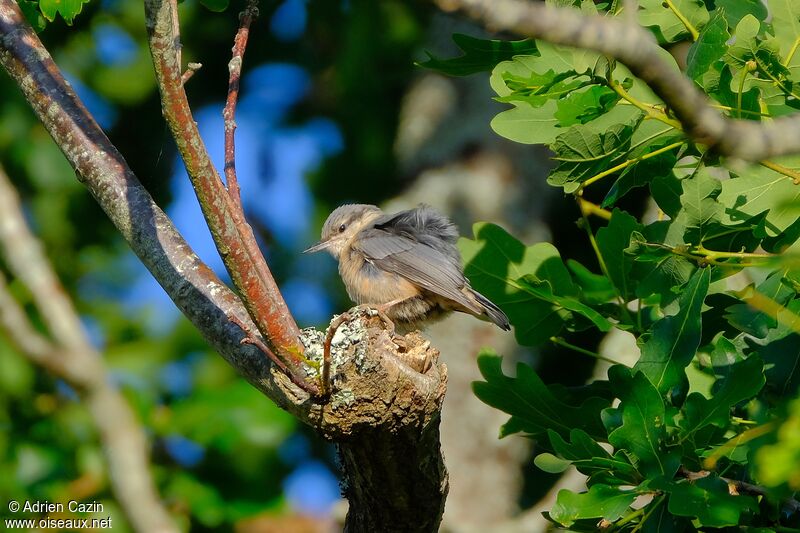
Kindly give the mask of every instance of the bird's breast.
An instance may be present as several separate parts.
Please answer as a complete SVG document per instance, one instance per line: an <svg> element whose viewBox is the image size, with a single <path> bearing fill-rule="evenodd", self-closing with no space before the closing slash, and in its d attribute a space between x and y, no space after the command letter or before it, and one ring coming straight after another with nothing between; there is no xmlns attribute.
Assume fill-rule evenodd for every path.
<svg viewBox="0 0 800 533"><path fill-rule="evenodd" d="M358 304L381 304L413 297L420 294L420 290L413 284L399 275L383 270L366 260L362 254L353 250L349 250L341 255L339 262L339 272L351 299Z"/></svg>

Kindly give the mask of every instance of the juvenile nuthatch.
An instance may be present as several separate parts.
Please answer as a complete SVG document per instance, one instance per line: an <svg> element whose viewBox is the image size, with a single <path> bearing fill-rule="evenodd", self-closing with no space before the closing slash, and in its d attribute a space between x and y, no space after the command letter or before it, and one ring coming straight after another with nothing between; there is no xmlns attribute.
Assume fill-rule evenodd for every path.
<svg viewBox="0 0 800 533"><path fill-rule="evenodd" d="M351 299L356 303L375 307L393 321L409 329L417 328L452 311L468 313L491 321L504 330L511 330L506 314L487 298L473 289L464 275L459 252L455 244L459 233L448 218L432 208L424 205L391 215L384 214L377 206L361 204L341 205L330 214L322 229L321 241L303 253L327 250L339 261L339 272Z"/></svg>

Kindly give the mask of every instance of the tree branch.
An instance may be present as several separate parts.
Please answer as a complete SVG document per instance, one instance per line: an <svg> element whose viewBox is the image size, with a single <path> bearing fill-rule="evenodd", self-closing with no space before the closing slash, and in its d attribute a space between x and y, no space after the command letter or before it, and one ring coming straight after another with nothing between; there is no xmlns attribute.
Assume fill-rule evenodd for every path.
<svg viewBox="0 0 800 533"><path fill-rule="evenodd" d="M240 15L240 26L235 38L234 45L232 49L232 58L228 65L229 71L229 82L226 103L223 113L225 138L225 165L224 170L228 192L238 210L243 212L241 197L235 166L235 112L238 99L243 58L249 35L249 30L252 20L258 15L257 0L248 0L248 4L245 10Z"/></svg>
<svg viewBox="0 0 800 533"><path fill-rule="evenodd" d="M794 115L760 123L747 120L736 120L725 117L712 107L708 97L672 64L664 58L663 51L649 32L640 26L610 17L583 14L580 10L550 6L544 3L518 0L434 0L444 10L462 10L478 21L497 31L511 31L522 36L537 38L553 43L592 50L611 57L626 65L634 75L643 80L670 108L681 123L685 132L697 142L710 146L720 154L750 161L757 161L800 151L800 117Z"/></svg>
<svg viewBox="0 0 800 533"><path fill-rule="evenodd" d="M359 524L383 524L385 531L420 530L420 524L437 529L447 491L447 477L438 440L438 427L446 383L446 368L437 363L438 354L422 337L410 335L405 339L406 351L400 354L388 334L362 314L354 313L353 320L341 326L332 346L333 392L327 404L315 403L255 347L240 342L249 337L231 318L248 328L254 327L241 301L201 262L152 199L68 85L31 27L25 22L14 0L0 0L0 64L6 69L83 182L136 253L180 309L210 343L249 382L304 423L314 426L323 436L337 442L344 466L346 493L354 502L347 517L348 530L357 531ZM307 329L299 336L306 358L321 361L324 333ZM423 374L414 362L418 360L432 361ZM217 176L216 181L224 195L220 202L231 201ZM171 66L177 61L173 52L163 59Z"/></svg>
<svg viewBox="0 0 800 533"><path fill-rule="evenodd" d="M160 501L149 468L149 446L138 420L120 392L113 387L101 358L88 341L77 314L42 250L41 245L28 228L16 193L4 171L0 167L0 245L9 268L30 290L37 309L57 342L53 345L36 332L23 311L7 290L4 280L0 274L0 325L30 359L64 379L78 390L88 408L99 431L108 464L109 476L116 496L134 528L141 531L168 532L179 531Z"/></svg>
<svg viewBox="0 0 800 533"><path fill-rule="evenodd" d="M265 339L265 343L270 349L269 357L300 387L315 394L319 393L319 386L309 381L304 365L303 346L299 339L300 332L261 254L251 229L245 219L242 211L225 188L217 171L211 161L193 117L181 79L182 73L179 54L180 42L176 0L147 0L145 4L146 20L150 48L162 101L162 111L188 172L216 246L236 287L239 291L250 316Z"/></svg>

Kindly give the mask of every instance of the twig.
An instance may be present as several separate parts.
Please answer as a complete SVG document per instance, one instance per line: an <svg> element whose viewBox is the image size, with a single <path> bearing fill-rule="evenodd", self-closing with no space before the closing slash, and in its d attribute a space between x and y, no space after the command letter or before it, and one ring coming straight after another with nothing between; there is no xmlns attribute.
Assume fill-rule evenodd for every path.
<svg viewBox="0 0 800 533"><path fill-rule="evenodd" d="M800 172L767 160L764 160L759 163L764 167L774 171L792 179L792 180L795 185L800 185Z"/></svg>
<svg viewBox="0 0 800 533"><path fill-rule="evenodd" d="M201 63L191 62L187 64L187 70L182 74L181 79L181 84L183 85L202 67Z"/></svg>
<svg viewBox="0 0 800 533"><path fill-rule="evenodd" d="M770 496L769 491L764 487L743 481L720 476L718 478L727 483L729 487L735 489L736 493L744 493L759 496ZM696 472L688 470L683 465L678 470L677 475L683 477L689 481L694 481L711 475L710 471L704 470ZM786 498L782 503L790 512L794 513L800 511L800 501L794 498Z"/></svg>
<svg viewBox="0 0 800 533"><path fill-rule="evenodd" d="M579 194L588 186L601 179L618 171L626 168L637 163L662 154L671 150L678 148L684 144L684 141L679 141L631 159L629 159L613 167L603 171L587 179L580 184L577 193Z"/></svg>
<svg viewBox="0 0 800 533"><path fill-rule="evenodd" d="M693 41L697 40L699 36L699 32L680 10L676 7L672 0L664 0L667 6L680 21L690 33Z"/></svg>
<svg viewBox="0 0 800 533"><path fill-rule="evenodd" d="M709 99L681 72L663 57L662 51L651 34L644 28L609 17L583 14L580 10L552 6L541 2L528 2L520 0L433 0L445 9L459 8L495 31L508 30L523 36L542 39L552 43L587 49L613 57L628 67L632 73L641 79L670 107L688 135L698 142L712 147L720 154L751 161L757 161L800 151L800 118L796 115L776 118L768 122L730 119L722 115L710 105Z"/></svg>
<svg viewBox="0 0 800 533"><path fill-rule="evenodd" d="M232 50L232 58L228 64L229 74L229 83L226 104L223 112L225 144L225 165L224 170L228 193L231 197L237 209L242 210L241 197L235 167L235 150L234 135L236 127L235 118L235 112L238 99L243 58L249 35L249 29L253 19L258 16L257 0L249 0L246 8L240 15L240 26L235 38Z"/></svg>
<svg viewBox="0 0 800 533"><path fill-rule="evenodd" d="M576 345L571 344L560 337L552 336L549 340L554 344L577 352L597 360L603 361L613 365L621 364L624 366L628 366L623 363L609 358Z"/></svg>
<svg viewBox="0 0 800 533"><path fill-rule="evenodd" d="M247 309L270 351L267 355L287 373L293 383L312 394L319 394L319 389L315 383L310 382L304 368L304 347L299 340L300 332L259 249L254 236L241 211L227 191L210 159L191 111L185 91L180 82L181 75L178 53L180 42L177 26L178 15L176 3L171 0L146 0L145 7L148 38L162 101L162 110L190 177L216 246Z"/></svg>
<svg viewBox="0 0 800 533"><path fill-rule="evenodd" d="M4 171L0 167L0 249L9 268L30 290L36 307L55 339L54 345L36 332L24 312L7 291L4 281L0 276L0 323L24 355L67 381L77 389L86 403L99 431L108 463L109 475L115 494L135 529L143 531L179 531L159 499L150 474L147 439L133 412L118 390L113 388L101 358L88 341L75 309L46 258L40 244L28 228L16 193Z"/></svg>
<svg viewBox="0 0 800 533"><path fill-rule="evenodd" d="M585 230L588 238L597 258L599 267L606 277L611 278L605 261L603 257L592 229L588 217L591 212L587 205L590 202L585 202L581 196L575 196L581 213L581 223ZM611 283L613 288L622 314L624 314L630 324L634 323L626 304L625 298L627 291L627 287L617 287L616 283Z"/></svg>

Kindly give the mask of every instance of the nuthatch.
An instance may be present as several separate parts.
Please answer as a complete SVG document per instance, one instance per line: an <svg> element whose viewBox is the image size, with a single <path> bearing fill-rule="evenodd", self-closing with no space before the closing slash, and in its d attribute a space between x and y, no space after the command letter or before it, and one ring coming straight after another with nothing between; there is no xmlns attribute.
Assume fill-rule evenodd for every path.
<svg viewBox="0 0 800 533"><path fill-rule="evenodd" d="M376 308L391 320L411 329L438 318L451 311L459 311L490 320L504 330L510 330L508 318L495 304L472 288L463 273L460 255L455 244L459 233L448 218L432 208L424 205L391 215L384 214L377 206L361 204L341 205L332 212L324 224L320 242L308 249L304 253L328 250L339 262L339 272L351 299L357 303Z"/></svg>

